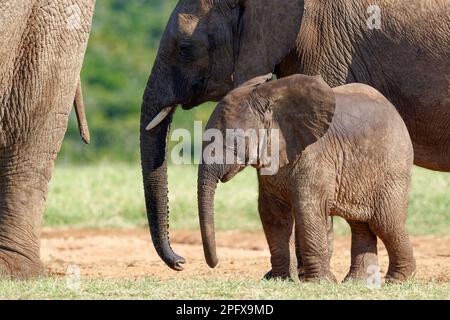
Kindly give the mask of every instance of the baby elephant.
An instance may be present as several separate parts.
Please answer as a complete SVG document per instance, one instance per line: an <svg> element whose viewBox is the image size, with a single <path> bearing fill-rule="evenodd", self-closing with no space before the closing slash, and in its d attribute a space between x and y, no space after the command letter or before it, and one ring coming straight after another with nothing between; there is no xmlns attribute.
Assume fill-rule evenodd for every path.
<svg viewBox="0 0 450 320"><path fill-rule="evenodd" d="M416 267L412 249L405 227L411 170L413 163L413 149L406 126L392 104L375 89L363 84L351 84L332 89L319 77L296 75L272 81L269 75L253 79L231 92L219 103L207 125L205 136L214 136L214 144L204 144L204 162L199 169L198 190L199 214L205 257L210 268L217 265L214 223L214 194L218 181L226 182L248 165L258 168L259 186L259 212L271 253L272 277L285 277L289 276L289 239L294 226L296 241L304 268L304 280L336 280L330 269L327 235L327 220L329 216L340 216L350 224L352 232L351 267L346 279L365 278L372 265L377 265L377 236L384 242L390 258L386 281L404 280L412 276ZM228 138L233 131L237 139ZM216 143L226 138L226 144ZM217 137L217 132L222 133L222 138Z"/></svg>

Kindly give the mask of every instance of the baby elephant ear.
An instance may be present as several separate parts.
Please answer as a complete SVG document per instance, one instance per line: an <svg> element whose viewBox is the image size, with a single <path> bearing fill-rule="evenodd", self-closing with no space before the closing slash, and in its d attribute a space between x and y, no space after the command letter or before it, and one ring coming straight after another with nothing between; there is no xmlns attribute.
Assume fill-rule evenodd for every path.
<svg viewBox="0 0 450 320"><path fill-rule="evenodd" d="M290 77L280 79L274 83L269 94L276 97L276 101L272 107L273 117L277 123L286 141L287 147L288 158L292 159L299 154L307 147L322 138L327 132L331 125L335 113L336 103L335 95L333 89L320 77L314 77L302 75L295 75Z"/></svg>
<svg viewBox="0 0 450 320"><path fill-rule="evenodd" d="M335 113L336 103L335 95L333 89L319 76L312 77L301 75L293 76L295 90L294 91L295 99L296 103L293 109L289 110L288 114L300 127L296 130L300 137L299 137L303 144L303 149L315 142L325 135L331 125L332 120Z"/></svg>
<svg viewBox="0 0 450 320"><path fill-rule="evenodd" d="M268 74L261 76L259 76L249 80L241 85L240 88L249 87L255 87L261 84L268 82L273 79L273 75L272 73L268 73Z"/></svg>

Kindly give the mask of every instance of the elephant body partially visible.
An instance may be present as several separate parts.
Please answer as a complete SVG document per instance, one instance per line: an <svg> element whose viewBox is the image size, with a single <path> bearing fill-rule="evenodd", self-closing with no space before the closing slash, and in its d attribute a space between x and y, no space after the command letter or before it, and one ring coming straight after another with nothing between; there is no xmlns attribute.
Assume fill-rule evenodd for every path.
<svg viewBox="0 0 450 320"><path fill-rule="evenodd" d="M58 1L36 0L1 0L0 5L0 210L0 276L26 278L41 274L43 269L40 259L40 237L41 221L48 190L48 183L51 177L56 156L59 150L66 130L69 114L76 96L80 97L79 84L79 77L86 48L95 4L95 0L64 0ZM81 101L77 98L78 112Z"/></svg>
<svg viewBox="0 0 450 320"><path fill-rule="evenodd" d="M410 241L405 228L413 155L412 144L405 124L393 105L373 88L360 84L352 84L330 89L321 78L295 75L253 87L244 86L233 91L218 105L206 128L220 130L224 137L228 130L265 130L278 132L278 140L270 138L267 143L271 159L279 156L279 168L270 175L261 170L270 164L260 158L251 164L247 155L245 164L203 163L199 168L198 196L199 200L199 215L206 257L209 265L213 268L217 263L214 235L214 191L219 180L226 182L249 164L258 168L259 186L259 211L271 254L272 270L269 277L289 278L290 257L289 242L294 225L296 240L303 265L305 280L327 279L334 281L334 276L330 270L330 254L327 241L327 216L340 216L350 224L352 231L351 267L346 279L366 279L371 270L378 266L377 256L377 236L384 242L389 255L388 280L405 280L412 276L416 266ZM245 148L251 154L265 155L267 151L256 150L262 143L249 142L247 138ZM224 155L229 148L235 149L234 144L222 146Z"/></svg>
<svg viewBox="0 0 450 320"><path fill-rule="evenodd" d="M175 254L171 248L168 233L167 138L174 107L181 104L187 110L205 101L218 101L235 87L256 76L274 71L279 78L297 73L322 76L329 85L336 86L354 82L361 82L376 88L394 104L408 127L415 150L415 163L426 168L450 172L450 0L429 1L419 0L380 0L375 4L368 0L216 0L180 0L170 19L160 44L160 48L144 94L141 116L141 156L147 213L154 246L162 259L175 270L181 270L184 259ZM381 29L369 29L370 9L380 9Z"/></svg>
<svg viewBox="0 0 450 320"><path fill-rule="evenodd" d="M364 83L376 88L392 102L406 123L413 142L415 157L415 164L433 170L450 172L450 0L428 1L398 1L392 0L376 1L339 1L316 1L305 1L305 11L300 32L294 49L278 68L281 76L297 73L312 75L320 74L328 84L333 87L349 83ZM368 10L374 3L379 9L380 29L369 29L370 20Z"/></svg>

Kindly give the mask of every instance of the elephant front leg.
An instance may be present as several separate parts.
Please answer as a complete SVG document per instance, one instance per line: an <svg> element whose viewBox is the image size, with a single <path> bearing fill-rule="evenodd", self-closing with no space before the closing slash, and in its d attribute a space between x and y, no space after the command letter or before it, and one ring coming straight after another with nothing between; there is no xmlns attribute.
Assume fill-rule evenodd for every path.
<svg viewBox="0 0 450 320"><path fill-rule="evenodd" d="M267 273L264 277L266 279L291 279L290 270L291 261L289 244L293 228L294 219L290 208L282 203L277 199L260 190L259 199L259 211L263 227L269 247L271 255L271 260L272 270Z"/></svg>
<svg viewBox="0 0 450 320"><path fill-rule="evenodd" d="M369 224L366 222L348 221L351 228L352 235L351 250L351 267L343 282L354 280L367 280L371 274L371 270L377 269L379 265L378 263L377 248L377 237L370 229Z"/></svg>
<svg viewBox="0 0 450 320"><path fill-rule="evenodd" d="M303 279L305 275L305 271L302 260L301 256L300 243L300 237L297 232L295 232L296 234L295 238L296 238L295 244L296 248L297 266L297 271L299 279L301 280ZM328 231L327 233L328 249L328 260L330 264L333 252L333 242L334 238L333 223L333 217L330 216L327 221L328 223L327 227Z"/></svg>
<svg viewBox="0 0 450 320"><path fill-rule="evenodd" d="M300 249L304 272L302 280L307 281L313 281L324 280L333 282L337 281L335 277L330 270L328 243L328 226L326 214L320 209L323 208L319 199L315 199L311 196L318 193L306 192L305 200L298 199L294 202L295 207L294 212L296 229L299 239Z"/></svg>

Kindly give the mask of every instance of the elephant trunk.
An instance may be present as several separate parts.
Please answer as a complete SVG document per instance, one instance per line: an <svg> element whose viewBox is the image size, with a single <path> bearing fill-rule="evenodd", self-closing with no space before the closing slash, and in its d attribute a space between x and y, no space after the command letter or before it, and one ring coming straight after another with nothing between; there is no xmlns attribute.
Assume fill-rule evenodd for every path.
<svg viewBox="0 0 450 320"><path fill-rule="evenodd" d="M213 269L218 263L216 251L214 217L214 200L215 192L220 176L211 170L211 166L205 165L201 165L199 169L198 182L198 196L199 218L204 252L207 263Z"/></svg>
<svg viewBox="0 0 450 320"><path fill-rule="evenodd" d="M176 105L175 100L172 93L168 91L165 84L167 82L157 76L166 73L160 63L156 62L154 66L145 91L143 101L141 112L140 137L141 159L147 216L153 244L158 254L165 263L171 268L177 271L181 271L184 268L180 265L185 263L184 259L176 254L171 248L169 238L168 186L167 169L167 143L170 126L172 120L173 110L156 126L150 130L147 130L148 124L150 122L167 107Z"/></svg>

